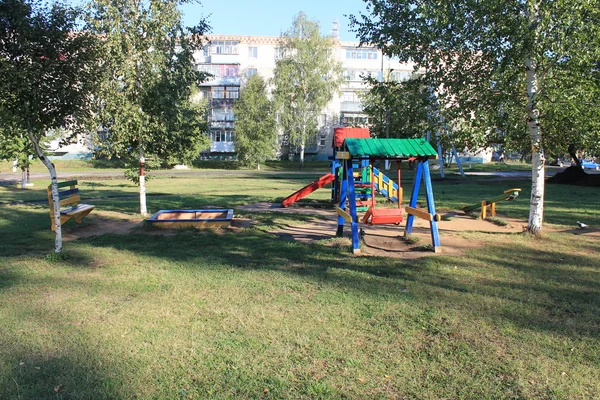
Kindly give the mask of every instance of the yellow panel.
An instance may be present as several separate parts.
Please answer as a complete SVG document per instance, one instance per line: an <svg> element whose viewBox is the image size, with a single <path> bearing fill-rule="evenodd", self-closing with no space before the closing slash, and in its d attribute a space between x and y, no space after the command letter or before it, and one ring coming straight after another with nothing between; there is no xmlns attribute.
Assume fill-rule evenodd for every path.
<svg viewBox="0 0 600 400"><path fill-rule="evenodd" d="M407 213L428 221L432 221L433 219L433 215L422 209L410 207L408 205L405 209Z"/></svg>
<svg viewBox="0 0 600 400"><path fill-rule="evenodd" d="M336 207L336 210L337 214L345 218L346 220L351 222L352 220L352 218L350 214L344 210L338 207Z"/></svg>
<svg viewBox="0 0 600 400"><path fill-rule="evenodd" d="M336 154L336 158L339 159L350 159L351 157L349 152L339 151Z"/></svg>
<svg viewBox="0 0 600 400"><path fill-rule="evenodd" d="M75 205L80 201L80 197L77 195L73 196L71 196L62 200L60 200L60 203L59 203L61 207L67 205L71 204Z"/></svg>

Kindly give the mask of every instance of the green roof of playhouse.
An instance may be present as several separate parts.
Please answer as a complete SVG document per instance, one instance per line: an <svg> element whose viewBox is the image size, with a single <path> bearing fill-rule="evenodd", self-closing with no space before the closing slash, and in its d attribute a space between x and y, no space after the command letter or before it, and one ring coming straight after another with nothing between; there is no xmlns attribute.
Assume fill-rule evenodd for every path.
<svg viewBox="0 0 600 400"><path fill-rule="evenodd" d="M437 151L424 139L384 139L362 138L346 138L344 142L344 146L353 158L383 158L406 159L416 157L437 158Z"/></svg>

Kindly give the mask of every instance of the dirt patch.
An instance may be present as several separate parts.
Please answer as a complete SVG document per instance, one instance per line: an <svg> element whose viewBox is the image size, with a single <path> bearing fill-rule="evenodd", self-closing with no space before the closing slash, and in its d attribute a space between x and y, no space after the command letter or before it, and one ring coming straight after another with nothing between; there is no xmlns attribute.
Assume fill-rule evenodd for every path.
<svg viewBox="0 0 600 400"><path fill-rule="evenodd" d="M140 217L122 213L103 211L94 211L84 219L84 223L80 225L70 223L63 228L63 240L68 241L86 237L97 236L105 234L120 234L125 235L134 233L138 234L172 236L178 233L178 229L148 229L144 224L144 220ZM245 228L250 227L253 223L252 219L242 218L234 218L231 223L230 227L214 231L217 232L235 232Z"/></svg>
<svg viewBox="0 0 600 400"><path fill-rule="evenodd" d="M404 237L404 223L398 226L392 225L379 225L371 226L363 224L359 224L362 242L361 247L362 253L366 255L384 256L408 259L413 259L435 254L428 247L431 243L431 236L428 222L416 218L413 227L413 232L408 242ZM306 243L312 243L318 241L335 246L351 246L351 231L348 225L344 227L344 238L335 238L337 227L337 216L333 210L298 207L281 208L278 204L263 203L239 207L245 211L252 212L279 212L285 214L300 214L317 216L322 219L303 223L285 225L270 232L286 240L293 240ZM522 233L527 225L525 221L512 218L501 217L508 225L500 226L487 220L478 219L459 211L444 213L444 219L438 223L442 252L437 254L454 255L463 254L466 249L484 246L483 242L465 238L461 232L504 233Z"/></svg>
<svg viewBox="0 0 600 400"><path fill-rule="evenodd" d="M283 239L309 243L319 242L326 245L347 248L351 246L351 230L347 224L344 230L344 237L339 238L335 236L337 228L337 215L330 209L297 207L283 208L276 204L261 203L239 207L249 213L274 212L285 214L299 214L316 216L308 221L282 225L270 232ZM362 254L369 256L381 256L408 259L413 259L434 255L430 248L431 236L428 222L416 218L410 240L404 238L404 223L398 226L392 225L380 225L372 226L360 224ZM508 225L503 226L456 211L443 214L443 220L438 223L442 252L437 254L450 255L462 255L465 250L484 246L484 240L475 240L471 237L466 238L463 232L500 233L522 233L527 225L526 221L505 217L501 217ZM74 240L79 238L107 234L121 234L174 235L181 231L174 229L148 229L144 227L143 218L122 213L99 211L91 213L84 221L83 225L68 224L63 231L65 240ZM235 217L230 227L212 231L217 234L228 232L238 232L253 225L253 219ZM562 232L578 235L600 237L600 228L566 230Z"/></svg>
<svg viewBox="0 0 600 400"><path fill-rule="evenodd" d="M103 211L94 211L86 217L82 225L78 225L70 223L63 228L63 240L75 240L79 238L109 234L129 234L136 230L141 228L143 223L143 219L122 213Z"/></svg>

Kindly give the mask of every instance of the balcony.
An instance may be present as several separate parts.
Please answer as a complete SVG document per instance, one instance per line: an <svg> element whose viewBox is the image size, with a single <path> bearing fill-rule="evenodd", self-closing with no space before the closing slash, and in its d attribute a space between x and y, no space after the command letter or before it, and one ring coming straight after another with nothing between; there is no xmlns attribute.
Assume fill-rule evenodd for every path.
<svg viewBox="0 0 600 400"><path fill-rule="evenodd" d="M211 101L211 106L214 108L232 108L234 103L235 99L223 98L213 98Z"/></svg>
<svg viewBox="0 0 600 400"><path fill-rule="evenodd" d="M363 111L362 104L359 102L342 101L340 104L340 112L341 112L361 113Z"/></svg>

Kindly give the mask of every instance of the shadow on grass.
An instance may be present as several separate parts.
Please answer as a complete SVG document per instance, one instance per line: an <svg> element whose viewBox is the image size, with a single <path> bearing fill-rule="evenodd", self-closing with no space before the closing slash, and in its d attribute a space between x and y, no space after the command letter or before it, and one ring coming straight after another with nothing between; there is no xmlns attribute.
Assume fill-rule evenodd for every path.
<svg viewBox="0 0 600 400"><path fill-rule="evenodd" d="M596 256L573 255L556 251L539 251L526 247L498 245L488 246L485 251L473 251L466 262L450 257L430 257L407 261L378 257L354 257L347 250L279 240L268 234L252 230L248 230L237 234L214 234L209 232L183 233L168 237L139 237L106 235L86 241L95 246L113 248L182 263L190 268L213 268L217 266L229 266L241 269L258 269L298 275L329 285L359 292L365 295L390 297L400 301L416 301L434 304L438 303L475 314L485 313L487 318L495 320L508 320L524 329L544 330L567 336L597 337L600 333L600 325L594 317L600 314L600 284L598 278L599 262ZM463 275L455 276L449 266L458 264L476 270L481 277L471 280L460 279ZM402 288L412 284L418 285L423 293L403 293ZM564 264L567 259L576 265L587 266L584 271ZM491 305L473 301L473 297L496 303ZM485 268L494 268L490 277L486 276ZM526 257L527 263L519 262Z"/></svg>
<svg viewBox="0 0 600 400"><path fill-rule="evenodd" d="M114 362L102 356L106 351L99 342L98 337L92 337L89 333L78 327L78 323L68 315L62 315L62 310L38 300L29 301L26 312L22 314L17 322L10 328L14 334L0 339L0 354L3 370L0 374L0 396L4 399L75 399L79 398L110 399L120 398L127 390L127 384L118 372L122 366L110 365ZM48 334L46 338L30 337L31 332L60 332L59 336ZM45 278L40 286L49 289L57 282L48 282ZM119 363L132 363L128 356L120 354ZM20 278L21 283L36 284L29 278ZM71 282L62 282L68 287L72 286ZM63 341L63 336L68 336L69 340Z"/></svg>

